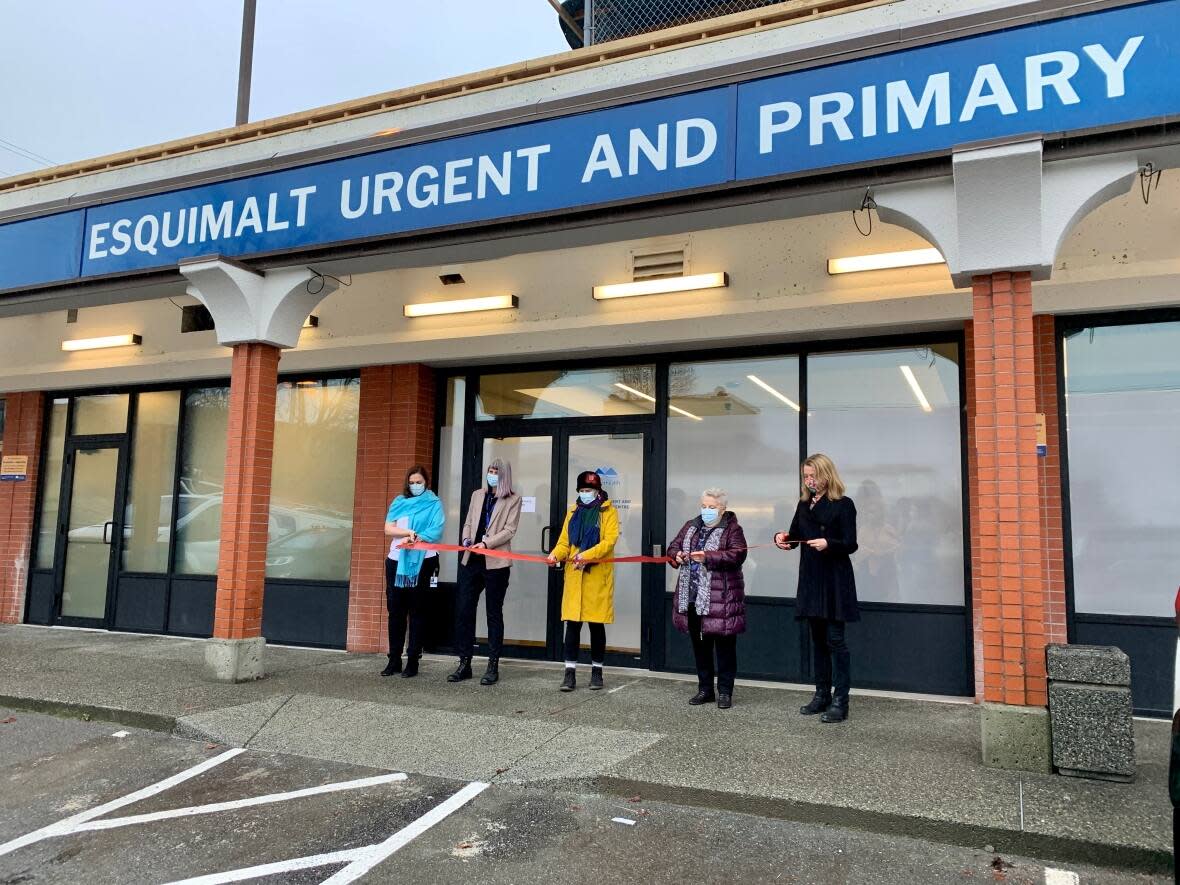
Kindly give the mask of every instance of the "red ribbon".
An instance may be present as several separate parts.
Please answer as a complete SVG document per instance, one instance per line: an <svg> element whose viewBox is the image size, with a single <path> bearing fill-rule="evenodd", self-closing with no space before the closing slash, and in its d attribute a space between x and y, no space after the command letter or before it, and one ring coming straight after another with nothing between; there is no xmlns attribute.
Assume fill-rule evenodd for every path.
<svg viewBox="0 0 1180 885"><path fill-rule="evenodd" d="M408 543L399 548L403 550L416 549L438 552L466 552L516 561L533 562L548 564L549 558L542 554L532 554L518 553L502 550L418 541L412 544ZM625 556L599 559L585 559L580 561L586 565L613 563L669 564L672 559L668 556ZM741 549L752 550L772 545L756 545Z"/></svg>

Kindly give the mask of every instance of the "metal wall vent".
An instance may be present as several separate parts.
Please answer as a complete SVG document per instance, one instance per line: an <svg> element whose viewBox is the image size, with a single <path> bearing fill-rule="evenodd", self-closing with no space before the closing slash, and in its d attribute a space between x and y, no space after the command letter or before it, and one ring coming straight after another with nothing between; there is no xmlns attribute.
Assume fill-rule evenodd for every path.
<svg viewBox="0 0 1180 885"><path fill-rule="evenodd" d="M632 253L632 281L636 282L666 278L684 276L686 264L685 248L680 248L653 252Z"/></svg>
<svg viewBox="0 0 1180 885"><path fill-rule="evenodd" d="M181 333L215 330L214 321L208 309L202 304L182 306Z"/></svg>

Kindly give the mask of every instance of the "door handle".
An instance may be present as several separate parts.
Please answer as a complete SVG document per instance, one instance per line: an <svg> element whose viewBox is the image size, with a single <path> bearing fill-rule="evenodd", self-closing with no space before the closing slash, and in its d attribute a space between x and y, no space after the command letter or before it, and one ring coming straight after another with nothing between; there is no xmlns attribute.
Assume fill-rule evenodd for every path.
<svg viewBox="0 0 1180 885"><path fill-rule="evenodd" d="M113 539L113 534L108 534L109 530L115 526L115 521L106 521L103 526L102 542L105 544L111 544Z"/></svg>
<svg viewBox="0 0 1180 885"><path fill-rule="evenodd" d="M541 530L541 552L547 554L550 552L551 548L549 540L549 536L551 533L552 527L547 525Z"/></svg>
<svg viewBox="0 0 1180 885"><path fill-rule="evenodd" d="M654 557L663 557L663 546L658 544L652 546L652 551L651 555Z"/></svg>

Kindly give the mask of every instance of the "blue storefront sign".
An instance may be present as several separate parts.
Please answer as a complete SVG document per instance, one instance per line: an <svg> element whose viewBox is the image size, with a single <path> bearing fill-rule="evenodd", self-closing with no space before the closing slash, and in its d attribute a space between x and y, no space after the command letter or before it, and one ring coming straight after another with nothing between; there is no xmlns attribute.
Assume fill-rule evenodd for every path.
<svg viewBox="0 0 1180 885"><path fill-rule="evenodd" d="M241 257L622 202L742 182L946 152L956 145L1027 133L1059 133L1123 126L1180 113L1180 0L1156 0L682 95L400 148L94 207L81 211L0 226L0 289L170 267L186 257L213 253Z"/></svg>

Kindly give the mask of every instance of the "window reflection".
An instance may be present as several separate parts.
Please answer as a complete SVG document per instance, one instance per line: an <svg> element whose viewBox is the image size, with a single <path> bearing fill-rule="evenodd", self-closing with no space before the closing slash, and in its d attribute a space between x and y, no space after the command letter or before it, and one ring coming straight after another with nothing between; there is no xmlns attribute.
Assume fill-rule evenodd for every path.
<svg viewBox="0 0 1180 885"><path fill-rule="evenodd" d="M130 483L124 519L123 570L128 571L161 573L168 571L168 547L170 534L180 398L179 390L138 393L132 440Z"/></svg>
<svg viewBox="0 0 1180 885"><path fill-rule="evenodd" d="M655 414L655 372L653 366L635 366L587 370L554 370L484 375L480 377L476 408L477 419L482 420L498 418L547 418Z"/></svg>
<svg viewBox="0 0 1180 885"><path fill-rule="evenodd" d="M177 505L175 571L184 574L216 574L218 562L229 401L229 387L223 386L189 390L185 397L185 431L181 446L180 493Z"/></svg>
<svg viewBox="0 0 1180 885"><path fill-rule="evenodd" d="M54 399L51 408L48 439L45 456L46 460L43 473L41 501L34 564L34 568L49 569L54 567L64 450L69 399Z"/></svg>
<svg viewBox="0 0 1180 885"><path fill-rule="evenodd" d="M464 377L452 377L447 379L446 413L440 428L439 472L437 493L443 501L448 531L455 535L463 523L462 478L466 381ZM452 582L457 580L457 556L442 556L440 560L439 581ZM484 465L480 465L478 469L482 470Z"/></svg>

